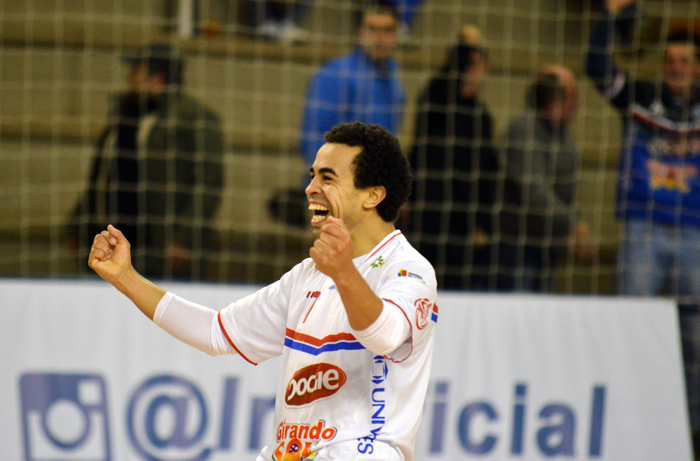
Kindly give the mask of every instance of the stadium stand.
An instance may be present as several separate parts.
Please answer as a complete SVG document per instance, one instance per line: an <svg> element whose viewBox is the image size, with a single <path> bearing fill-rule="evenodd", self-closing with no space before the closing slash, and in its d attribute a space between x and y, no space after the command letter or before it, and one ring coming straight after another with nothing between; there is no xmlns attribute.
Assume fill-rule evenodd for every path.
<svg viewBox="0 0 700 461"><path fill-rule="evenodd" d="M317 0L303 25L309 32L309 42L291 45L259 40L240 24L236 1L226 9L223 17L213 17L214 3L198 2L190 36L178 28L178 11L166 0L139 1L129 0L118 2L3 2L0 18L0 232L0 275L29 277L42 276L58 277L73 276L78 272L62 243L61 229L80 192L85 188L95 139L107 120L109 96L121 89L125 70L120 58L126 53L158 40L180 46L186 61L186 90L221 113L227 142L226 185L216 223L222 251L212 262L209 281L261 283L275 279L307 254L310 232L272 220L267 201L279 188L295 186L304 166L296 148L307 80L320 63L351 48L354 35L350 19L355 2L347 0ZM407 150L411 143L416 98L427 80L444 60L444 53L464 23L474 23L483 31L492 73L483 94L494 116L498 133L522 106L528 81L542 62L560 62L581 76L589 23L598 8L594 2L541 0L534 3L522 0L482 0L466 3L456 0L434 0L423 4L409 39L398 52L408 104L400 137ZM557 292L606 294L614 291L615 257L619 228L614 216L616 170L621 134L619 118L585 78L581 79L581 109L573 128L584 158L579 200L581 213L591 226L598 249L591 264L581 265L570 259L556 276ZM649 0L644 5L651 23L667 27L671 18L697 16L698 2ZM628 52L620 61L634 75L654 77L659 57L657 52Z"/></svg>

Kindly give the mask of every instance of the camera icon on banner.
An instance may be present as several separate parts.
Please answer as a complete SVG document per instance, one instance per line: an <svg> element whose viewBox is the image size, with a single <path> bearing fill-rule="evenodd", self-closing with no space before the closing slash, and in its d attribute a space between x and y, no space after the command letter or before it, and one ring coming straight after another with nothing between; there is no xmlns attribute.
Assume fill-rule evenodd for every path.
<svg viewBox="0 0 700 461"><path fill-rule="evenodd" d="M155 461L206 461L214 452L229 451L233 449L234 417L238 395L238 377L224 378L221 400L222 411L217 433L209 421L208 405L201 390L196 383L184 377L162 374L149 377L136 386L126 401L126 434L136 459ZM20 377L20 386L24 456L23 461L112 461L114 455L110 441L110 429L106 383L102 376L93 374L28 373ZM260 418L254 418L250 428L250 450L259 450ZM263 409L269 409L269 397L253 399L252 407L259 408L259 402L267 402Z"/></svg>
<svg viewBox="0 0 700 461"><path fill-rule="evenodd" d="M106 386L102 376L87 374L56 374L39 373L22 375L20 379L21 404L24 442L25 461L111 461L109 433L109 421Z"/></svg>

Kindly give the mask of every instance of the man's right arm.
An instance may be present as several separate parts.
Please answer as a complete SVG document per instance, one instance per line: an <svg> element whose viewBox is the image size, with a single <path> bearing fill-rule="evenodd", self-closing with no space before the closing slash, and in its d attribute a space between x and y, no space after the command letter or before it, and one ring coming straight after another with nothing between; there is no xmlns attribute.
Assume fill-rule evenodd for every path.
<svg viewBox="0 0 700 461"><path fill-rule="evenodd" d="M616 29L626 29L632 27L634 20L627 20L636 16L636 5L634 0L606 0L605 9L600 19L592 27L589 42L589 46L585 65L587 74L593 81L599 90L613 105L622 110L626 109L630 103L628 88L629 84L627 74L615 64L612 51ZM619 18L627 18L623 21Z"/></svg>
<svg viewBox="0 0 700 461"><path fill-rule="evenodd" d="M176 338L191 346L212 355L237 352L227 342L216 320L216 311L190 302L166 292L139 274L132 266L130 244L120 231L109 224L108 229L95 237L89 259L89 266L104 279L109 282L130 299L147 317Z"/></svg>
<svg viewBox="0 0 700 461"><path fill-rule="evenodd" d="M131 263L131 255L130 244L123 234L110 224L106 230L95 236L89 257L88 264L99 276L109 282L130 299L149 319L153 320L156 309L160 301L167 292L157 286L139 274Z"/></svg>
<svg viewBox="0 0 700 461"><path fill-rule="evenodd" d="M130 244L120 231L111 226L96 236L89 257L89 266L104 279L109 282L130 299L145 315L170 334L185 343L211 355L230 354L238 353L248 361L256 364L282 353L286 332L287 310L291 302L290 289L304 267L302 262L280 280L229 306L220 312L193 303L168 293L139 274L132 266Z"/></svg>

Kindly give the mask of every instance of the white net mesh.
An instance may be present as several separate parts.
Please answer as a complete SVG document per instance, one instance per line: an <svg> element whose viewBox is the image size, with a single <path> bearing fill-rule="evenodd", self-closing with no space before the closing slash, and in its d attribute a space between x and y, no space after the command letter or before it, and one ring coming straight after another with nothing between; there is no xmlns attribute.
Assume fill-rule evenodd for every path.
<svg viewBox="0 0 700 461"><path fill-rule="evenodd" d="M95 148L105 128L130 125L115 115L114 96L125 90L130 68L122 59L154 43L167 43L179 50L185 66L183 92L203 105L190 110L187 120L165 120L154 169L165 177L150 183L140 176L128 186L146 202L126 225L156 227L160 233L141 235L135 257L156 260L156 277L223 282L267 283L274 280L307 255L311 240L306 209L298 196L306 168L298 147L308 81L323 63L352 49L357 43L352 17L361 0L330 0L296 1L296 12L285 11L285 2L266 6L262 0L84 0L78 1L0 0L0 275L14 277L89 277L86 261L89 244L68 245L66 226L90 221L70 214L92 184ZM480 29L490 71L478 95L493 116L494 151L500 152L510 124L523 110L528 89L542 64L555 63L571 68L579 78L580 110L570 126L582 157L573 163L568 185L576 186L572 208L590 228L593 252L590 260L580 259L564 244L564 256L542 264L549 290L566 293L613 294L622 264L617 252L628 233L615 216L618 174L623 127L620 115L585 76L584 63L593 22L601 18L602 0L431 0L415 6L415 15L395 55L400 65L399 75L407 94L400 138L407 154L430 139L416 134L419 99L430 79L437 76L465 23ZM445 211L464 209L472 231L439 232L433 236L437 249L432 261L441 275L452 273L456 287L475 288L474 277L482 276L480 288L498 288L497 275L526 275L521 259L503 268L499 254L525 255L524 240L494 226L481 244L474 230L478 211L495 216L510 206L503 201L505 171L503 164L494 174L472 168L469 178L502 181L491 207L485 210L474 200L445 198L437 204L417 195L411 221L402 223L411 239L419 240L430 233L416 218L415 210L437 212L437 221L451 218ZM632 77L660 82L664 79L663 53L666 35L676 29L700 30L690 19L700 17L699 0L646 0L640 7L643 14L629 37L616 37L615 62ZM691 407L697 407L698 368L692 361L697 352L698 329L696 320L683 323ZM204 106L220 116L224 153L211 158L210 145L219 125L205 116ZM674 295L680 267L671 261L664 291ZM189 248L171 249L164 243L184 231ZM488 249L487 266L478 268L473 255L480 244ZM445 184L460 176L456 169L448 166L436 174ZM465 142L453 130L440 141L450 148ZM538 240L545 247L569 241L549 233ZM181 122L190 125L184 140L168 128ZM172 178L191 173L197 185L183 186ZM191 198L189 214L181 212L179 194ZM478 136L465 144L472 149L489 143ZM459 111L454 100L444 103L444 112ZM557 211L553 206L543 220L555 221ZM147 162L134 146L133 162ZM456 254L463 256L456 268L449 260ZM212 216L205 209L209 201L217 205ZM700 428L699 418L692 414L693 429ZM183 165L174 166L179 155L187 157ZM85 226L79 236L91 241ZM633 265L652 270L644 260ZM697 136L697 124L686 131ZM219 180L210 168L224 172ZM515 211L521 218L528 213L520 208ZM692 245L693 234L682 242Z"/></svg>
<svg viewBox="0 0 700 461"><path fill-rule="evenodd" d="M2 36L0 86L0 186L1 232L0 272L14 276L73 276L85 271L84 259L74 259L65 244L64 227L80 195L87 189L97 138L110 121L110 100L124 88L128 69L121 58L155 42L168 42L180 48L185 65L184 91L220 115L224 134L223 179L219 206L211 221L217 245L193 250L204 263L183 278L223 281L265 282L273 280L306 254L310 239L308 227L280 222L270 211L270 201L278 191L296 189L306 168L297 148L308 80L322 63L351 49L356 42L352 15L359 2L350 0L305 2L297 13L303 41L293 44L259 38L261 1L95 1L72 2L31 1L2 3L0 30ZM595 249L592 262L575 261L571 254L551 270L555 291L614 294L620 225L614 216L617 169L622 133L620 117L585 77L583 67L591 21L597 18L602 7L597 2L541 0L536 3L510 0L468 2L433 0L417 6L407 39L396 51L407 101L400 137L407 153L413 145L418 96L445 61L448 48L456 44L461 26L470 22L480 29L491 69L480 95L493 116L495 137L500 137L525 104L525 94L541 64L552 62L568 66L580 77L581 108L571 127L583 158L576 177L579 213L591 228ZM617 62L633 75L662 80L661 39L678 18L697 17L698 1L645 2L643 6L646 19L631 42L617 56ZM282 202L282 211L296 212L293 201L288 210ZM284 19L284 13L267 13Z"/></svg>

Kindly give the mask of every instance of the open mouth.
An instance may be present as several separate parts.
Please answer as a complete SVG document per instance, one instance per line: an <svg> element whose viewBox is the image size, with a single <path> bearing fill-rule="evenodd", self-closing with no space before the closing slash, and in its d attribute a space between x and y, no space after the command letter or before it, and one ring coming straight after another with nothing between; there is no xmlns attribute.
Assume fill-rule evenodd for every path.
<svg viewBox="0 0 700 461"><path fill-rule="evenodd" d="M311 221L312 223L319 222L326 218L329 214L329 209L323 205L317 204L309 204L309 208L313 213Z"/></svg>

